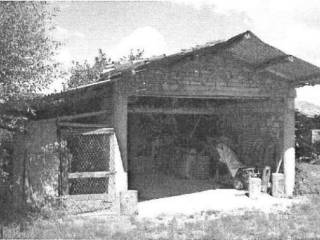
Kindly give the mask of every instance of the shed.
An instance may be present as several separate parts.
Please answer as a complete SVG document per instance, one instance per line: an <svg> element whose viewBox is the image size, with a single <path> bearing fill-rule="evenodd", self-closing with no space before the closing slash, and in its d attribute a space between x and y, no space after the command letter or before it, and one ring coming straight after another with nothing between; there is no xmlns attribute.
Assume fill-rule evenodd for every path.
<svg viewBox="0 0 320 240"><path fill-rule="evenodd" d="M68 196L73 199L81 199L101 199L101 194L112 196L110 202L129 189L134 189L140 192L153 191L153 197L163 197L159 185L170 188L171 194L177 194L184 189L188 192L188 186L208 187L213 186L209 179L215 174L216 166L213 160L208 159L208 142L214 138L229 144L243 163L252 166L270 166L274 169L278 161L283 158L285 179L286 195L292 197L295 179L294 99L296 95L295 88L320 83L320 68L295 57L287 54L263 42L251 32L247 31L225 41L210 43L167 56L165 55L114 66L106 71L98 82L50 95L34 102L38 117L31 122L25 135L16 136L17 143L15 169L16 182L15 191L17 196L23 195L28 198L28 191L36 192L38 196L43 196L50 190L57 196ZM195 179L183 179L185 160L191 149L199 155L193 163ZM176 179L172 182L168 182L172 178Z"/></svg>

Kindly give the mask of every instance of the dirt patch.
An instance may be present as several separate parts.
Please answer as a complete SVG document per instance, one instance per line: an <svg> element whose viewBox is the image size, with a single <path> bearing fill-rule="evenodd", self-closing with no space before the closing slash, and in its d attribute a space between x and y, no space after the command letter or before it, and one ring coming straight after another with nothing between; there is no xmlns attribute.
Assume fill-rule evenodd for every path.
<svg viewBox="0 0 320 240"><path fill-rule="evenodd" d="M295 190L295 194L299 195L308 194L320 194L320 165L304 163L297 163L296 168L296 179Z"/></svg>

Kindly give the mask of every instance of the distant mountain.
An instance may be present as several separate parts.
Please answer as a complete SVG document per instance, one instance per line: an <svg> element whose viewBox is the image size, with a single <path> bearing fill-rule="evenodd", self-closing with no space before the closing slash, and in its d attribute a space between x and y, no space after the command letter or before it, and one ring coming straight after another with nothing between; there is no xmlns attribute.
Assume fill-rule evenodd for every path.
<svg viewBox="0 0 320 240"><path fill-rule="evenodd" d="M306 101L297 101L296 100L295 105L296 110L303 114L311 117L316 115L320 115L320 106Z"/></svg>

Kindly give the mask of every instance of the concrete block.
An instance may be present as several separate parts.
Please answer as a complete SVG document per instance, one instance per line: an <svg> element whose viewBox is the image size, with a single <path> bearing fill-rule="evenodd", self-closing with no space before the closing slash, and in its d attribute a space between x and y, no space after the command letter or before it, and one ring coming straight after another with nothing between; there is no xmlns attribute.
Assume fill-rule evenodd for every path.
<svg viewBox="0 0 320 240"><path fill-rule="evenodd" d="M279 198L284 197L285 197L285 179L284 174L280 173L273 173L272 176L272 196Z"/></svg>
<svg viewBox="0 0 320 240"><path fill-rule="evenodd" d="M138 194L139 193L135 190L129 190L120 193L120 213L123 215L132 215L136 213L137 213Z"/></svg>
<svg viewBox="0 0 320 240"><path fill-rule="evenodd" d="M261 180L260 178L256 178L250 177L249 180L249 188L248 193L249 191L249 196L251 199L255 199L259 198L259 197L261 193Z"/></svg>

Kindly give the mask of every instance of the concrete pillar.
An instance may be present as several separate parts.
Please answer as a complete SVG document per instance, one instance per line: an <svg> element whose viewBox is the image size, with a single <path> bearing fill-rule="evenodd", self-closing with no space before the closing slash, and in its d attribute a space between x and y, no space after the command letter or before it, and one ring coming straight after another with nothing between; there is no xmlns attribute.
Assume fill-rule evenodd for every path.
<svg viewBox="0 0 320 240"><path fill-rule="evenodd" d="M287 197L291 197L293 194L295 182L295 113L294 104L295 90L293 89L290 93L289 98L285 99L284 122L283 128L284 132L283 137L283 158L285 182L285 193Z"/></svg>
<svg viewBox="0 0 320 240"><path fill-rule="evenodd" d="M115 179L116 192L119 193L128 190L128 180L127 173L128 169L127 154L127 97L126 93L125 88L122 83L118 81L115 84L113 90L113 124L115 132L115 136L112 139L111 143L114 147L114 168L116 172Z"/></svg>
<svg viewBox="0 0 320 240"><path fill-rule="evenodd" d="M127 159L127 117L128 113L127 108L127 99L126 92L124 84L121 83L121 81L119 81L115 83L113 90L113 124L118 142L124 169L126 172L128 168Z"/></svg>
<svg viewBox="0 0 320 240"><path fill-rule="evenodd" d="M119 147L117 139L115 135L112 135L110 139L110 152L112 159L113 164L112 168L116 173L114 177L115 193L117 194L128 190L128 182L127 173L124 169Z"/></svg>

